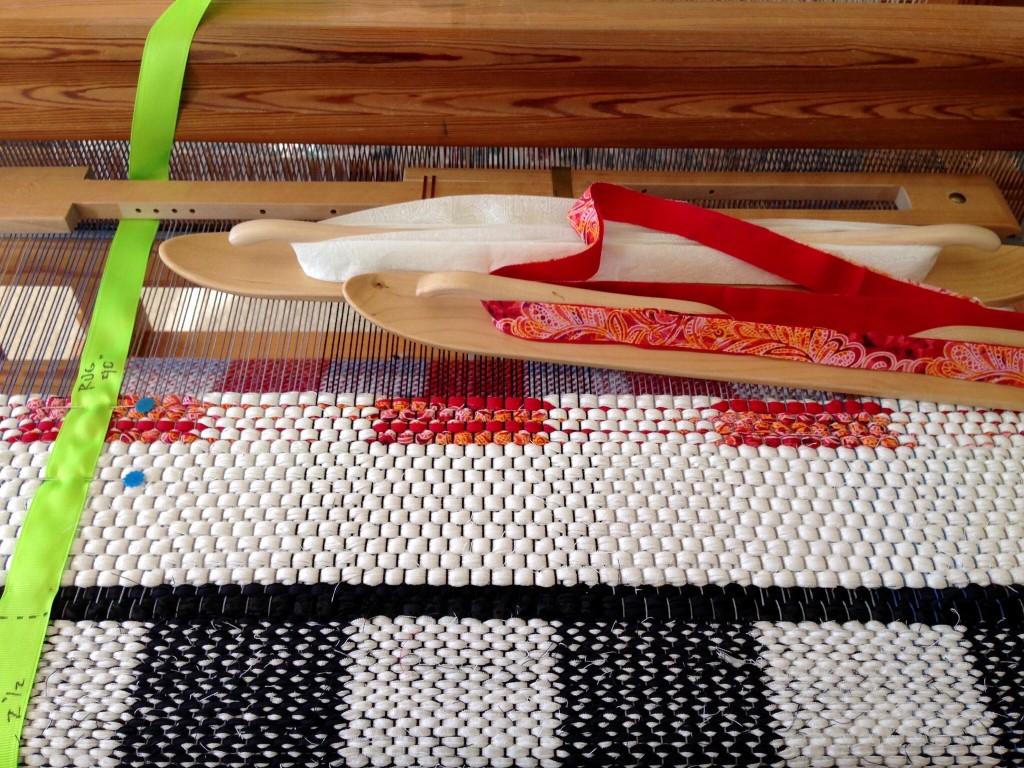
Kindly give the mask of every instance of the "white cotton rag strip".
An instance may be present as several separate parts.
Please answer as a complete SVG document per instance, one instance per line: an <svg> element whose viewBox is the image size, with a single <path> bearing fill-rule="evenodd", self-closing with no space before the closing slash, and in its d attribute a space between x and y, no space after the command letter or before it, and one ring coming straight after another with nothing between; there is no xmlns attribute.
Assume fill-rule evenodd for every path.
<svg viewBox="0 0 1024 768"><path fill-rule="evenodd" d="M395 231L292 245L304 273L313 279L341 282L361 273L392 270L489 272L508 265L549 260L578 253L586 248L566 217L575 200L565 198L503 195L450 196L375 208L326 220L327 224L382 227ZM601 265L593 280L658 281L766 285L787 284L782 279L721 252L680 237L625 224L607 221ZM930 272L941 248L933 246L864 246L814 244L817 248L902 278L919 281ZM813 232L876 228L874 223L784 219L758 221L758 225Z"/></svg>

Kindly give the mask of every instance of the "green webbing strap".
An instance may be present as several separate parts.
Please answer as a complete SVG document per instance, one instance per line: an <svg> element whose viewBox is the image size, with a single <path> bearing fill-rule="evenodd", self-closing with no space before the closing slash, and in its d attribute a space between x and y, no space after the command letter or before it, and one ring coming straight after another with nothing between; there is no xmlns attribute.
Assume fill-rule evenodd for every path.
<svg viewBox="0 0 1024 768"><path fill-rule="evenodd" d="M140 74L134 107L129 156L128 178L142 180L166 180L169 176L169 162L178 114L185 69L193 36L211 0L174 0L173 4L159 17L152 27L145 43L140 65Z"/></svg>
<svg viewBox="0 0 1024 768"><path fill-rule="evenodd" d="M32 499L11 560L0 604L0 768L17 768L21 734L49 620L51 606L58 589L120 389L145 272L159 223L155 220L132 220L119 223L106 261L71 398L71 407L54 442L43 482ZM130 140L129 179L166 180L184 73L192 38L210 0L176 0L152 26L142 54Z"/></svg>

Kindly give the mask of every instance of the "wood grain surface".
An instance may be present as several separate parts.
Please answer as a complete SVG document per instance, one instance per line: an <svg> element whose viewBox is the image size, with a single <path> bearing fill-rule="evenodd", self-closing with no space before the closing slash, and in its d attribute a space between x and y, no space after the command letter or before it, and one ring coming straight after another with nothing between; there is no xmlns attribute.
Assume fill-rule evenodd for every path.
<svg viewBox="0 0 1024 768"><path fill-rule="evenodd" d="M401 0L385 3L263 0L215 1L196 35L186 79L178 138L206 140L463 145L900 147L1010 149L1024 147L1024 8L951 5L721 3L601 0L521 0L515 4L438 0ZM0 139L127 138L142 40L166 1L69 3L65 0L21 1L0 5Z"/></svg>

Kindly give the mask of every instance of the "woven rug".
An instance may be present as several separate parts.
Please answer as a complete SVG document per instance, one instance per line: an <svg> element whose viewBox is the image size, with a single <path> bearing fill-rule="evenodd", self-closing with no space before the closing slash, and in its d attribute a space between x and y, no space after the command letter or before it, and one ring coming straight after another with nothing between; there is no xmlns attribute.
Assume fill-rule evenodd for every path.
<svg viewBox="0 0 1024 768"><path fill-rule="evenodd" d="M115 415L57 603L25 730L21 759L28 766L1024 766L1024 600L1024 415L913 402L732 391L727 396L523 394L486 398L402 398L304 392L256 394L239 391L184 397L162 394L126 398ZM9 396L0 401L0 561L7 561L67 401Z"/></svg>

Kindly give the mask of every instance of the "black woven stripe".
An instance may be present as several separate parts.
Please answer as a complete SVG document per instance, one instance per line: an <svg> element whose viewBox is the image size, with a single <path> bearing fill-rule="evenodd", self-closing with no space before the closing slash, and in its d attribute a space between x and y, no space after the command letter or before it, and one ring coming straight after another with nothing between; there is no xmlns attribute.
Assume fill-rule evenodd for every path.
<svg viewBox="0 0 1024 768"><path fill-rule="evenodd" d="M563 743L558 752L563 768L588 768L595 765L680 766L745 766L780 765L767 690L757 659L761 650L748 625L695 624L684 627L678 622L617 622L594 625L566 624L559 629L563 638L555 652L560 658L559 682L564 718L560 730Z"/></svg>
<svg viewBox="0 0 1024 768"><path fill-rule="evenodd" d="M1004 623L979 628L965 634L974 655L974 664L984 682L988 695L987 710L993 714L997 726L994 730L1002 750L1002 765L1013 766L1024 766L1024 729L1020 728L1024 715L1024 689L1021 684L1024 679L1024 636L1020 627Z"/></svg>
<svg viewBox="0 0 1024 768"><path fill-rule="evenodd" d="M290 620L344 621L378 615L456 616L481 619L518 617L568 621L619 620L668 620L724 622L779 621L869 621L964 625L1024 621L1024 601L1017 587L972 587L939 590L925 589L845 589L761 588L732 585L721 587L506 587L364 586L317 584L311 585L188 586L147 588L63 588L59 593L52 614L53 619L137 621L202 619L208 617Z"/></svg>

